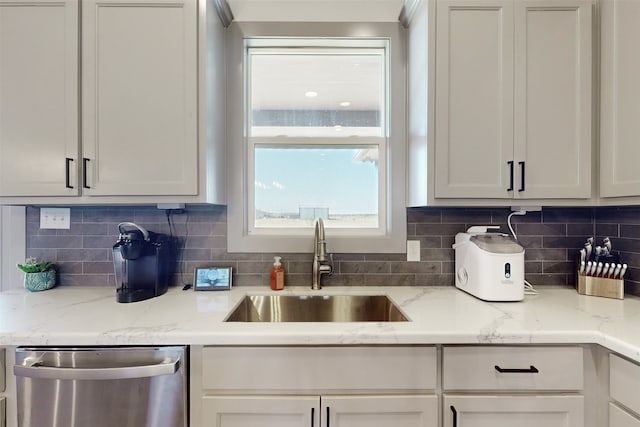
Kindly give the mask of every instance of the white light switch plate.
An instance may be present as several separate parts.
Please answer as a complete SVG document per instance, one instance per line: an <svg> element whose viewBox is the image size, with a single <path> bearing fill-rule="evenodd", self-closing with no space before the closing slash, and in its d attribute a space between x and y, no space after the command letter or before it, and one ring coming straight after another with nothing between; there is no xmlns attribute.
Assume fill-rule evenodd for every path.
<svg viewBox="0 0 640 427"><path fill-rule="evenodd" d="M40 208L40 229L70 229L70 208Z"/></svg>
<svg viewBox="0 0 640 427"><path fill-rule="evenodd" d="M410 262L415 262L420 261L420 241L418 240L408 240L407 243L407 261Z"/></svg>

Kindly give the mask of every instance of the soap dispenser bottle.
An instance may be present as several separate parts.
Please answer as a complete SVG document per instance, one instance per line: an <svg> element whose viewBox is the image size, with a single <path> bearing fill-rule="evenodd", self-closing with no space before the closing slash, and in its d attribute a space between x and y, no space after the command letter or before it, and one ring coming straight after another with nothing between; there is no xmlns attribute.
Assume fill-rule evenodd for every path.
<svg viewBox="0 0 640 427"><path fill-rule="evenodd" d="M281 290L284 288L285 280L285 272L280 261L281 257L275 255L273 267L271 271L270 278L270 285L272 290Z"/></svg>

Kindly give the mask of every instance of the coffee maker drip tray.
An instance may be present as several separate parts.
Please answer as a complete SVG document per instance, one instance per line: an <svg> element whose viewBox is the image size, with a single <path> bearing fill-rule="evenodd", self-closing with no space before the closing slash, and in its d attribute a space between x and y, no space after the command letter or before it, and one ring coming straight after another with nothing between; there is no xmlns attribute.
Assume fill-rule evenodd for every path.
<svg viewBox="0 0 640 427"><path fill-rule="evenodd" d="M155 290L151 289L134 289L121 287L117 289L117 302L122 303L126 303L142 301L148 299L155 297L159 295ZM166 287L165 290L166 293Z"/></svg>

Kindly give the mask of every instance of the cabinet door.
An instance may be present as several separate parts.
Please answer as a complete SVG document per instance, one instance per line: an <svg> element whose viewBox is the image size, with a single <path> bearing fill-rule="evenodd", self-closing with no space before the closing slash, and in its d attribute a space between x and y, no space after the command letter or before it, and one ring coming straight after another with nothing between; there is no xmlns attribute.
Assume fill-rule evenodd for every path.
<svg viewBox="0 0 640 427"><path fill-rule="evenodd" d="M636 412L640 412L640 397L637 392L640 385L640 366L614 354L609 354L609 392L612 399L620 403L626 407Z"/></svg>
<svg viewBox="0 0 640 427"><path fill-rule="evenodd" d="M77 195L78 191L75 181L78 155L78 0L55 1L51 0L26 1L0 0L0 196L32 196Z"/></svg>
<svg viewBox="0 0 640 427"><path fill-rule="evenodd" d="M334 427L427 427L434 427L438 425L438 400L435 395L429 396L403 395L405 396L329 396L321 398L322 405L321 416L323 425Z"/></svg>
<svg viewBox="0 0 640 427"><path fill-rule="evenodd" d="M0 427L5 427L6 423L6 408L5 410L6 402L5 404L6 399L4 397L0 397Z"/></svg>
<svg viewBox="0 0 640 427"><path fill-rule="evenodd" d="M592 4L592 0L523 0L515 2L515 92L514 159L516 163L516 198L591 198L592 107L591 103L592 83Z"/></svg>
<svg viewBox="0 0 640 427"><path fill-rule="evenodd" d="M601 2L601 116L600 139L600 197L635 196L640 195L640 170L636 161L640 156L640 121L637 114L640 109L640 53L636 42L640 39L640 3L636 0L606 0Z"/></svg>
<svg viewBox="0 0 640 427"><path fill-rule="evenodd" d="M460 396L444 395L444 426L484 427L541 427L584 427L584 398L580 396L538 396L534 395L522 396Z"/></svg>
<svg viewBox="0 0 640 427"><path fill-rule="evenodd" d="M609 427L640 427L640 419L639 419L612 403L609 403Z"/></svg>
<svg viewBox="0 0 640 427"><path fill-rule="evenodd" d="M119 0L85 0L83 4L83 37L82 42L83 62L83 154L87 177L84 193L88 195L191 195L197 193L197 21L196 0L138 0L123 2Z"/></svg>
<svg viewBox="0 0 640 427"><path fill-rule="evenodd" d="M319 400L317 396L296 397L287 396L204 396L202 403L202 427L307 427L320 425Z"/></svg>
<svg viewBox="0 0 640 427"><path fill-rule="evenodd" d="M511 180L509 163L513 157L513 0L439 0L436 5L435 171L435 198L513 198L513 192L509 191Z"/></svg>

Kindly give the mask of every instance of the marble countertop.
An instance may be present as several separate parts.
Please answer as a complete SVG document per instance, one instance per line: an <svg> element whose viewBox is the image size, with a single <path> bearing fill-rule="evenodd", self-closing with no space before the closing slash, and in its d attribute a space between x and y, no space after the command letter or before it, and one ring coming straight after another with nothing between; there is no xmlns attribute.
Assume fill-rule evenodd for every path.
<svg viewBox="0 0 640 427"><path fill-rule="evenodd" d="M264 287L240 287L220 292L197 292L171 288L167 294L145 301L127 304L116 303L115 289L108 287L74 287L55 288L46 292L30 293L20 289L0 293L0 345L153 345L176 344L205 345L333 345L368 344L519 344L596 343L640 362L640 298L634 297L619 300L578 295L575 290L564 288L540 288L538 295L526 295L524 302L502 303L483 302L452 287L331 287L318 291L297 287L290 287L279 293L296 295L313 293L322 295L367 294L387 294L410 317L411 322L364 323L224 323L224 318L244 295L276 293Z"/></svg>

